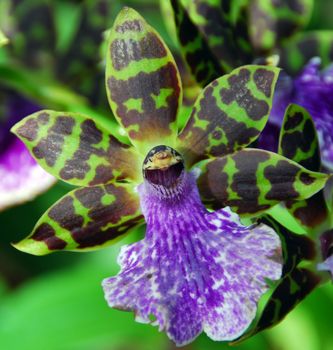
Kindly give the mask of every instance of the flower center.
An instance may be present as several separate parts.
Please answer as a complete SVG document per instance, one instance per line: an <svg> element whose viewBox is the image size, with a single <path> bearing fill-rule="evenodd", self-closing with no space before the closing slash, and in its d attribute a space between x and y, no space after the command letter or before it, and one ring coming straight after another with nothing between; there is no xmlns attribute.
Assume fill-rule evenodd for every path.
<svg viewBox="0 0 333 350"><path fill-rule="evenodd" d="M159 185L168 188L172 188L178 185L180 179L184 169L184 161L181 155L175 150L169 146L159 145L150 150L147 155L143 163L143 175L145 179L150 183L154 185Z"/></svg>

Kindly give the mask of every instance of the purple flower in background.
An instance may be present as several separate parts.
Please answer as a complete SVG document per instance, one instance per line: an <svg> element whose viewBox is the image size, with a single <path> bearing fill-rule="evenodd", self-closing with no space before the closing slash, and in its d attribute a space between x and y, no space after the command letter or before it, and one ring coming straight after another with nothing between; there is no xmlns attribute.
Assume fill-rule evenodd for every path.
<svg viewBox="0 0 333 350"><path fill-rule="evenodd" d="M321 61L319 57L315 57L307 64L299 75L294 78L289 77L287 74L281 74L277 84L273 105L268 124L259 138L259 147L266 149L276 151L277 149L279 131L281 126L286 108L291 102L300 105L308 110L312 117L318 133L319 140L323 165L331 171L333 168L333 75L333 67L331 66L320 72Z"/></svg>
<svg viewBox="0 0 333 350"><path fill-rule="evenodd" d="M25 146L20 140L10 133L10 128L24 116L36 111L39 107L23 97L16 94L6 94L6 98L2 104L2 114L0 122L0 210L19 204L32 199L37 195L43 192L47 189L55 182L55 178L44 171L34 160Z"/></svg>

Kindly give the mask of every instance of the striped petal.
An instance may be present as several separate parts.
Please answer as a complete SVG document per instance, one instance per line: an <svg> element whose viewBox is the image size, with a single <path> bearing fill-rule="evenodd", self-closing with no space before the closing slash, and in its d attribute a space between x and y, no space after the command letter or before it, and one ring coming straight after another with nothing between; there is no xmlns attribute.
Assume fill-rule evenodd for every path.
<svg viewBox="0 0 333 350"><path fill-rule="evenodd" d="M186 159L187 165L191 165L200 160L212 156L221 156L233 152L246 146L256 139L266 124L272 103L275 84L279 73L279 68L254 66L244 66L234 70L233 72L214 81L205 88L197 99L192 113L186 126L179 136L178 147Z"/></svg>
<svg viewBox="0 0 333 350"><path fill-rule="evenodd" d="M140 212L138 195L134 191L132 186L128 184L119 185L110 184L76 189L63 197L56 203L40 218L32 232L31 235L14 245L16 249L35 255L44 255L59 250L66 250L77 251L98 249L104 246L115 243L132 229L142 223L142 216Z"/></svg>
<svg viewBox="0 0 333 350"><path fill-rule="evenodd" d="M293 199L298 200L310 197L324 187L330 176L326 174L310 171L290 160L277 154L261 150L251 149L245 149L225 157L213 159L201 165L202 173L198 180L200 192L205 202L217 209L222 207L229 206L234 210L240 214L256 214L268 209L281 201Z"/></svg>
<svg viewBox="0 0 333 350"><path fill-rule="evenodd" d="M211 51L208 44L199 29L192 20L182 4L180 0L171 0L179 43L181 47L181 52L190 72L195 79L201 86L205 86L220 76L226 73L226 72L220 65L217 59Z"/></svg>
<svg viewBox="0 0 333 350"><path fill-rule="evenodd" d="M26 145L39 164L47 171L58 178L72 184L82 186L91 186L125 179L136 180L140 177L140 168L138 156L133 148L123 144L101 127L96 124L92 119L76 113L58 112L45 110L30 115L15 125L12 130Z"/></svg>
<svg viewBox="0 0 333 350"><path fill-rule="evenodd" d="M180 76L174 60L169 50L157 32L151 27L146 22L136 11L125 7L117 17L109 37L106 64L106 83L108 99L112 110L118 120L125 129L132 142L145 154L152 148L159 144L173 145L177 130L176 115L182 98Z"/></svg>
<svg viewBox="0 0 333 350"><path fill-rule="evenodd" d="M297 105L291 104L286 111L283 122L280 134L279 147L279 154L284 156L313 171L319 171L321 167L320 150L316 129L309 113L303 108ZM328 219L328 209L325 200L323 190L308 199L300 201L287 201L286 206L291 213L305 229L312 229L321 224Z"/></svg>
<svg viewBox="0 0 333 350"><path fill-rule="evenodd" d="M321 164L320 157L320 151L318 139L315 127L311 117L307 110L300 106L295 104L290 104L286 110L280 133L278 153L298 163L308 169L314 171L320 171Z"/></svg>
<svg viewBox="0 0 333 350"><path fill-rule="evenodd" d="M202 0L193 1L189 0L172 0L171 3L173 8L178 38L183 56L197 82L202 86L205 86L213 80L229 72L235 68L253 60L253 52L248 35L246 19L246 14L247 4L237 2L231 2L226 6L221 6L221 2L217 0L210 1Z"/></svg>

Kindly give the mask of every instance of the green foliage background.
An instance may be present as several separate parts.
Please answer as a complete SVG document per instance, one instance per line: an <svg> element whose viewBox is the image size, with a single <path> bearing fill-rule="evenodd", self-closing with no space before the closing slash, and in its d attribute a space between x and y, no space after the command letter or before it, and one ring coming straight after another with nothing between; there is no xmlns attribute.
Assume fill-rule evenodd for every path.
<svg viewBox="0 0 333 350"><path fill-rule="evenodd" d="M118 269L116 258L123 241L115 246L96 252L80 254L72 253L58 253L44 257L29 256L15 250L10 244L21 239L30 232L38 218L48 207L69 190L67 185L58 183L50 190L33 201L0 213L0 345L1 349L96 350L168 350L174 348L165 335L152 326L135 323L133 314L109 309L104 299L100 280L116 273ZM235 347L240 350L246 349L297 350L333 350L332 316L333 304L333 287L328 284L314 292L300 305L278 326L254 337ZM171 49L176 50L176 46L167 33L166 27L161 15L158 1L150 0L109 0L112 6L110 23L123 5L131 6L141 12L146 19L159 31ZM333 1L315 1L315 8L309 28L314 29L333 28L331 14L333 10ZM226 344L213 342L203 335L192 344L184 348L196 350L225 349L230 347ZM66 102L68 109L76 110L77 98L62 90L49 101L55 105ZM13 86L23 92L29 87L29 71L22 71L28 78L23 84L14 72L10 71ZM127 243L139 238L143 233L139 232L125 239ZM72 15L64 13L62 23L67 27ZM103 119L105 115L103 110L97 111L87 106ZM6 62L8 58L1 54L0 63ZM43 93L43 86L39 86L40 92Z"/></svg>

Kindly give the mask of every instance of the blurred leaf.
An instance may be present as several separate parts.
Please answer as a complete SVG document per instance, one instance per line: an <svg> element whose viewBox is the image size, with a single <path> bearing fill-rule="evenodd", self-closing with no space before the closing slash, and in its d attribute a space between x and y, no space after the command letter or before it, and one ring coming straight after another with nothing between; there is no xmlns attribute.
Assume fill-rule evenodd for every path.
<svg viewBox="0 0 333 350"><path fill-rule="evenodd" d="M294 0L290 1L280 0L275 1L259 0L251 0L249 8L249 22L251 37L251 39L256 50L260 53L270 52L274 48L280 46L281 42L291 36L297 31L306 25L309 20L312 10L313 0Z"/></svg>
<svg viewBox="0 0 333 350"><path fill-rule="evenodd" d="M120 245L98 254L92 254L80 265L34 280L22 288L2 299L0 309L0 336L2 349L12 349L37 350L41 349L58 350L66 349L71 350L78 349L82 350L123 349L153 350L165 348L167 340L165 335L158 332L156 328L136 323L132 314L110 309L104 300L101 285L102 279L115 273L117 268L115 262L116 255Z"/></svg>
<svg viewBox="0 0 333 350"><path fill-rule="evenodd" d="M331 63L333 59L333 30L322 30L320 31L312 31L299 33L285 43L282 47L280 54L280 64L286 71L288 73L295 76L311 58L319 56L321 59L324 67Z"/></svg>

